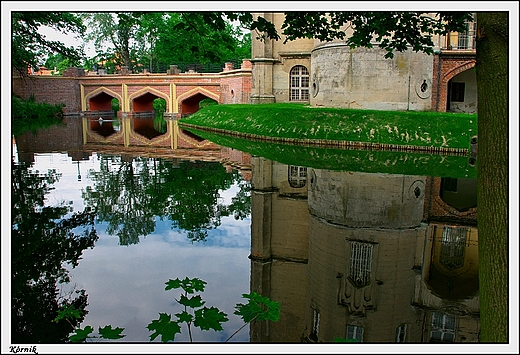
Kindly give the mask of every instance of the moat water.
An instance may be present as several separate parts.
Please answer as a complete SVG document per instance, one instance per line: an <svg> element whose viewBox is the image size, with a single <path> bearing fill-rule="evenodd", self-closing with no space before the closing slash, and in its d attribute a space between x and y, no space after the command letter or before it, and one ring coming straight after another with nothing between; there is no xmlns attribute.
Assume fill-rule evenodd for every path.
<svg viewBox="0 0 520 355"><path fill-rule="evenodd" d="M191 329L194 343L224 343L247 344L370 343L374 344L479 342L478 260L478 230L476 226L476 178L467 174L475 165L463 162L460 174L451 174L432 176L419 165L414 173L409 164L404 174L383 168L397 161L423 160L429 156L394 155L395 160L358 162L351 166L311 166L307 157L293 156L295 162L252 154L251 160L233 165L203 154L190 156L156 155L151 147L135 152L89 148L82 142L82 131L69 117L67 125L22 135L12 142L11 341L17 344L61 344L73 329L53 321L64 299L87 312L81 327L92 326L95 332L106 325L123 328L122 339L107 342L120 344L147 344L154 332L146 327L162 313L172 316L185 310L178 302L181 290L164 290L169 279L199 278L207 283L201 295L206 307L216 307L228 316L222 331ZM236 304L248 303L241 295L254 291L280 304L280 319L276 322L255 321L234 334L245 323L234 313ZM191 340L184 322L174 343L186 343ZM383 166L379 172L361 170L358 166ZM92 337L88 344L108 341ZM339 160L331 150L327 157ZM442 164L433 156L431 164ZM152 343L162 343L159 335Z"/></svg>

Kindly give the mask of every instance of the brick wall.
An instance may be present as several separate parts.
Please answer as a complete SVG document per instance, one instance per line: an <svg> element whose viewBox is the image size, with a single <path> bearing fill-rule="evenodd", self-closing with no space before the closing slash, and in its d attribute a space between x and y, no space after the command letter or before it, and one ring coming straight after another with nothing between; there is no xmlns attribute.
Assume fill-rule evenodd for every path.
<svg viewBox="0 0 520 355"><path fill-rule="evenodd" d="M36 102L46 102L52 104L64 104L63 112L67 114L81 111L80 98L80 87L76 78L55 76L31 76L24 79L17 77L13 78L13 85L12 90L14 94L27 100L32 95L34 95Z"/></svg>

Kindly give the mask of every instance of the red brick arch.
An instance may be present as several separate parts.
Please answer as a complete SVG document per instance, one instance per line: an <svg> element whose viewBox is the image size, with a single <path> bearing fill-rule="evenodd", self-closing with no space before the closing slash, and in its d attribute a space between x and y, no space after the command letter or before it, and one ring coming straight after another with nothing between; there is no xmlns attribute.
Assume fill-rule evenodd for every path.
<svg viewBox="0 0 520 355"><path fill-rule="evenodd" d="M440 112L445 112L448 99L448 84L451 79L457 75L474 67L476 63L476 59L464 58L455 58L448 57L444 58L437 58L436 63L434 63L434 80L431 82L438 82L437 87L432 88L432 101L432 108Z"/></svg>
<svg viewBox="0 0 520 355"><path fill-rule="evenodd" d="M84 102L85 107L88 111L93 110L107 110L105 111L111 110L111 104L110 102L103 104L104 103L94 105L91 101L98 96L104 94L119 100L120 104L122 104L122 98L120 94L103 86L102 86L85 95Z"/></svg>
<svg viewBox="0 0 520 355"><path fill-rule="evenodd" d="M134 109L134 100L145 95L149 94L155 96L159 98L163 98L166 102L166 112L171 112L170 109L170 100L169 96L160 91L159 91L148 86L140 90L129 95L130 108L132 112Z"/></svg>
<svg viewBox="0 0 520 355"><path fill-rule="evenodd" d="M474 67L475 67L476 62L474 59L473 61L460 65L456 67L445 73L441 82L447 84L452 78L461 73L465 71Z"/></svg>

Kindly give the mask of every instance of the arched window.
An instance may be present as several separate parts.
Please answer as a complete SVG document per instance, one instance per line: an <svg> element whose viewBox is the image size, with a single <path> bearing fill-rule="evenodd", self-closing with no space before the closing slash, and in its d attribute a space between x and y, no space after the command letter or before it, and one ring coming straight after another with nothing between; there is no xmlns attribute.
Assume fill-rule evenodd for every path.
<svg viewBox="0 0 520 355"><path fill-rule="evenodd" d="M309 73L306 67L298 65L291 69L290 74L290 101L309 101Z"/></svg>

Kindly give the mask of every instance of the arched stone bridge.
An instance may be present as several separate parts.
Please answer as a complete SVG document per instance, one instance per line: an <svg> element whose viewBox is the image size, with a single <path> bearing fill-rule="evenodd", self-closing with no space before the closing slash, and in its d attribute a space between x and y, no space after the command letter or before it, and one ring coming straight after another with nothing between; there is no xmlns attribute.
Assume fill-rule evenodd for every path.
<svg viewBox="0 0 520 355"><path fill-rule="evenodd" d="M147 147L177 149L201 149L208 150L217 149L214 144L179 128L177 124L177 118L197 111L201 100L208 98L221 104L250 103L252 66L250 61L244 59L240 69L234 69L232 63L226 63L221 73L197 73L193 72L181 73L173 65L167 73L157 74L131 74L123 73L112 75L85 75L83 69L68 68L62 76L40 75L32 75L27 78L13 77L13 93L25 99L34 96L36 101L64 105L63 112L68 116L78 116L82 119L83 133L83 144L101 144L118 145L126 147ZM158 98L166 100L166 111L163 117L155 118L153 101ZM115 118L112 109L112 101L115 97L119 102L119 110Z"/></svg>
<svg viewBox="0 0 520 355"><path fill-rule="evenodd" d="M31 75L27 78L22 78L13 74L13 93L25 99L33 96L37 102L46 102L52 104L64 104L63 110L65 114L79 114L96 111L112 111L111 101L114 97L119 101L120 112L123 117L133 113L153 111L152 101L157 98L163 98L166 102L166 116L178 116L193 113L198 110L200 101L206 98L213 99L220 104L249 103L251 88L252 65L250 61L244 60L240 68L234 69L232 63L226 63L221 73L200 73L192 72L180 73L174 65L167 73L155 74L128 74L123 72L119 74L109 75L86 75L83 69L70 68L65 71L62 76L40 75Z"/></svg>
<svg viewBox="0 0 520 355"><path fill-rule="evenodd" d="M238 103L248 103L251 92L251 65L250 61L244 61L240 69L235 70L230 62L221 73L179 73L157 74L84 76L79 78L81 111L111 111L111 101L114 97L119 101L120 111L123 117L130 113L153 112L153 101L158 98L166 100L166 116L191 114L198 110L200 101L207 98L211 99L221 104Z"/></svg>

